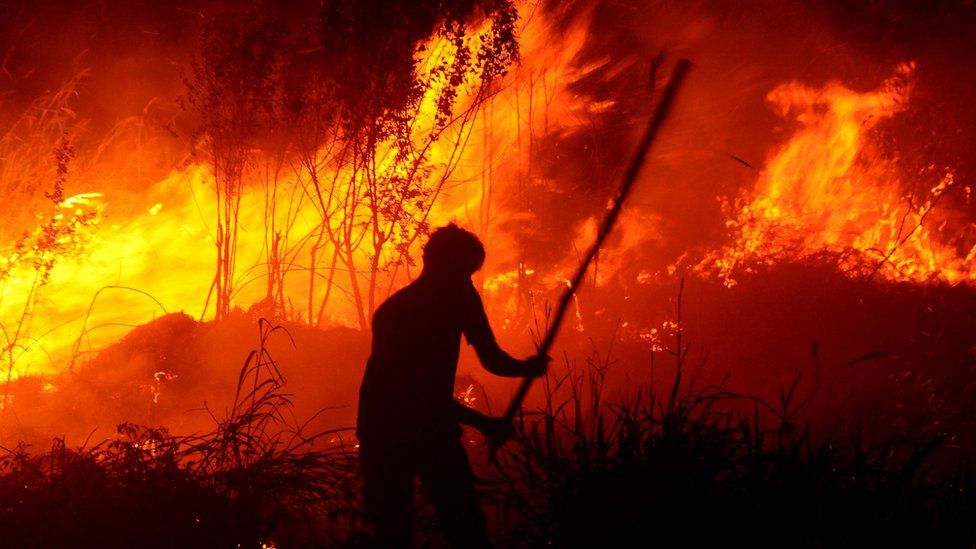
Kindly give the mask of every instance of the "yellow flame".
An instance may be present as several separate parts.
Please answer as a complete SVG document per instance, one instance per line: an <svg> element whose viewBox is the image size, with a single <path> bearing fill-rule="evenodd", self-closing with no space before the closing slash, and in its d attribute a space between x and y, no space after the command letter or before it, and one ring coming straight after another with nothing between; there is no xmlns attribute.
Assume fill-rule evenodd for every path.
<svg viewBox="0 0 976 549"><path fill-rule="evenodd" d="M735 243L708 257L698 268L704 272L717 272L730 286L735 284L734 276L755 266L801 259L825 253L835 257L839 268L852 276L880 276L888 280L917 281L943 280L952 283L975 280L968 258L960 257L954 248L943 243L924 222L936 201L955 183L949 170L921 199L910 200L896 166L882 157L871 137L873 127L907 108L914 63L903 63L879 90L860 93L834 82L816 90L795 82L781 85L768 94L767 99L780 116L793 118L799 126L790 139L773 155L759 177L752 196L736 207L727 223Z"/></svg>
<svg viewBox="0 0 976 549"><path fill-rule="evenodd" d="M211 170L205 165L190 163L152 183L139 179L135 184L146 188L137 194L126 192L130 178L142 172L131 167L160 163L142 156L153 149L142 146L142 137L118 130L98 162L88 161L81 150L69 166L68 184L101 191L78 193L59 204L57 215L64 221L75 215L95 213L95 220L79 241L81 255L57 258L42 288L35 287L31 265L21 265L0 281L0 325L9 332L21 325L25 331L8 344L16 351L0 364L1 372L12 375L52 373L109 345L133 327L167 313L183 311L197 318L208 318L213 308L204 309L214 281L217 208ZM489 103L463 126L454 126L430 146L430 178L449 175L426 222L435 227L455 220L483 235L491 250L485 276L487 295L496 294L506 304L492 312L507 315L509 290L521 278L509 276L517 254L498 228L510 220L491 207L493 198L511 192L530 161L531 137L580 123L585 112L609 109L610 104L584 105L570 87L574 80L610 62L607 58L579 68L573 62L587 40L586 16L568 28L548 22L538 1L520 3L521 64L492 86ZM243 310L267 299L269 249L282 246L285 303L274 302L288 318L308 320L309 277L328 276L329 257L336 251L327 244L320 252L315 274L310 272L308 241L322 217L309 199L300 196L268 210L266 173L254 168L246 174L240 202L240 226L233 305ZM434 38L418 50L420 71L435 83L421 100L415 132L422 139L433 123L437 97L444 84L430 69L455 55L451 41ZM51 152L64 137L54 120L47 144L39 142L25 154L15 138L0 143L19 163L0 170L0 183L19 185L25 168L52 164ZM320 323L358 326L356 307L349 295L348 273L340 263L333 292ZM417 273L416 266L383 269L379 282L380 299ZM380 143L376 171L388 177L404 176L395 162L396 143ZM277 181L280 189L300 189L311 175L298 163ZM475 84L464 85L456 110L463 112L477 101ZM365 246L354 250L353 266L364 270L372 256ZM349 173L319 174L337 182L339 196L351 180ZM0 255L0 271L23 254L12 249ZM488 26L470 29L467 40L480 41ZM312 302L323 300L327 284L317 282ZM351 212L355 224L368 217L369 212ZM550 286L557 287L563 275L547 276ZM422 238L415 241L410 252L415 258ZM381 266L396 254L386 249ZM522 276L533 276L533 270L522 267Z"/></svg>

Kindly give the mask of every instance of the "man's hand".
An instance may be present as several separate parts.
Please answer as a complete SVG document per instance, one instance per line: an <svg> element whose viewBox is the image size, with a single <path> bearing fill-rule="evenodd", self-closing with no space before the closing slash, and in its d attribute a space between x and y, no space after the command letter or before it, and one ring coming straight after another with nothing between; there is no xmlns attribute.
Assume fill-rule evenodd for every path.
<svg viewBox="0 0 976 549"><path fill-rule="evenodd" d="M514 433L514 427L513 422L502 417L496 418L486 418L480 428L492 448L498 448L513 437Z"/></svg>
<svg viewBox="0 0 976 549"><path fill-rule="evenodd" d="M548 368L548 365L551 360L551 356L540 354L538 354L524 361L524 371L522 375L523 377L532 378L536 378L545 374Z"/></svg>

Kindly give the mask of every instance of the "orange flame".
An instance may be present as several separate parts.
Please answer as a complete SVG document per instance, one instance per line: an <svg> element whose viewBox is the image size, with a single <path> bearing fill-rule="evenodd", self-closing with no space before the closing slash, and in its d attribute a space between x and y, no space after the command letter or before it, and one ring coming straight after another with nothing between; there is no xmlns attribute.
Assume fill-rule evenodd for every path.
<svg viewBox="0 0 976 549"><path fill-rule="evenodd" d="M945 243L947 236L937 234L942 228L931 229L926 223L937 201L956 184L950 170L920 198L904 190L906 186L893 162L882 157L871 137L871 129L907 108L914 63L903 63L879 90L859 93L835 82L817 90L794 82L781 85L768 94L767 99L779 116L792 118L799 126L790 139L773 155L761 173L752 196L736 205L727 223L735 242L699 263L698 271L719 274L729 286L735 285L734 275L752 270L755 266L819 256L833 256L839 268L850 276L880 276L887 280L924 282L938 280L954 283L976 281L971 265L976 248L961 256L954 247Z"/></svg>
<svg viewBox="0 0 976 549"><path fill-rule="evenodd" d="M91 155L81 151L69 167L68 186L85 191L65 200L59 207L73 215L90 214L95 219L78 243L79 254L57 258L40 290L30 285L31 266L21 264L0 280L0 328L24 325L27 329L1 363L11 379L23 374L53 374L117 340L132 327L169 312L184 311L199 319L213 315L206 298L213 291L217 210L213 194L214 178L208 165L190 162L151 185L140 179L141 193L126 192L130 165L159 164L158 159L143 157L151 148L123 143L129 135L120 129ZM485 275L486 294L504 295L503 302L513 293L504 289L520 282L505 275L518 255L498 227L512 221L491 208L492 196L508 194L531 159L531 136L582 123L576 113L607 105L585 106L568 86L592 67L575 67L574 59L586 41L585 17L569 29L555 26L541 16L541 3L529 1L520 4L522 57L520 65L493 86L488 101L475 115L446 129L442 138L429 143L430 160L424 168L427 179L446 178L426 221L431 227L455 221L472 228L487 240L492 251ZM275 181L282 196L269 206L268 175L258 166L251 166L241 191L233 302L242 315L249 306L255 314L275 314L313 324L357 326L359 316L349 287L335 275L335 290L321 318L309 312L307 302L322 303L327 284L317 283L311 300L309 278L328 276L328 242L313 267L308 256L309 242L323 216L307 193L310 172L297 162ZM24 117L0 142L9 157L19 160L0 170L2 188L23 187L27 167L51 165L50 153L64 137L63 128L78 123L68 105L78 84L73 80L69 89L35 108L47 118ZM435 37L417 49L420 76L434 83L418 105L417 139L429 137L439 91L446 82L436 68L450 62L455 43ZM380 298L416 274L416 268L388 266L401 250L386 249L381 259ZM396 163L397 145L392 141L378 145L376 172L380 181L405 175ZM283 296L275 296L271 308L256 306L266 301L271 251L282 264ZM456 109L462 113L477 101L475 75L469 73ZM336 182L336 194L341 196L352 181L350 174L318 173L319 178ZM373 253L365 246L354 249L353 268L366 269ZM356 210L350 214L353 224L366 225L370 212ZM469 28L467 40L478 42L487 27ZM408 252L416 257L422 239L416 239ZM548 284L558 286L563 276L554 275ZM42 136L35 127L42 122L49 130ZM507 315L507 302L492 310ZM23 125L30 140L13 131ZM13 253L2 253L4 261L12 262ZM523 275L531 276L534 270L521 266ZM329 218L333 230L341 220ZM49 120L52 111L64 116ZM31 143L30 151L16 144ZM368 229L361 238L369 243Z"/></svg>

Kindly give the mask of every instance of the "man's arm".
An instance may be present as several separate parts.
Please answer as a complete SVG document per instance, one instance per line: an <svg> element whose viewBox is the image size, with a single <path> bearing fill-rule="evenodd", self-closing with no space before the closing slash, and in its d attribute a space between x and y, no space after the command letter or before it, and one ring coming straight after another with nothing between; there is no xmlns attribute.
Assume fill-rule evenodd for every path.
<svg viewBox="0 0 976 549"><path fill-rule="evenodd" d="M493 444L498 445L502 444L512 437L514 433L514 428L511 421L501 418L495 418L487 416L455 400L453 402L453 411L455 418L459 423L473 427L483 433Z"/></svg>
<svg viewBox="0 0 976 549"><path fill-rule="evenodd" d="M516 359L503 350L499 346L492 337L490 342L481 343L473 346L480 361L486 369L493 374L504 377L524 377L527 366L525 361Z"/></svg>
<svg viewBox="0 0 976 549"><path fill-rule="evenodd" d="M466 290L466 294L463 304L463 330L466 340L473 346L480 361L486 370L496 375L504 377L538 377L546 371L549 357L545 356L535 356L528 360L520 360L513 357L503 350L497 343L487 318L481 298L472 285Z"/></svg>
<svg viewBox="0 0 976 549"><path fill-rule="evenodd" d="M491 418L472 408L463 404L457 400L453 400L453 413L457 422L481 430Z"/></svg>

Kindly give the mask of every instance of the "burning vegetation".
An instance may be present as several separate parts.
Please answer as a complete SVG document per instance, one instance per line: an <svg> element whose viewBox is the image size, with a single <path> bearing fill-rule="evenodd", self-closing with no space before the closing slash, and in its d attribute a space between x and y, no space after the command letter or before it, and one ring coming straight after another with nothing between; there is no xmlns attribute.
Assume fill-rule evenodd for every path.
<svg viewBox="0 0 976 549"><path fill-rule="evenodd" d="M750 198L737 205L727 224L735 236L735 242L708 259L731 286L737 264L770 264L818 255L835 258L837 269L852 276L916 282L946 281L953 284L973 281L972 264L976 254L976 247L970 246L971 235L959 235L934 207L955 185L954 172L948 167L927 166L917 177L922 180L905 185L891 156L884 156L872 138L872 131L879 123L907 109L915 63L905 63L897 67L895 76L885 81L881 89L861 94L834 83L815 90L793 82L773 89L766 98L780 116L792 116L799 125L795 133L767 163Z"/></svg>
<svg viewBox="0 0 976 549"><path fill-rule="evenodd" d="M493 456L476 432L462 435L480 478L492 536L501 547L750 543L762 546L972 546L976 541L972 473L976 468L976 271L972 145L976 143L972 43L976 12L969 3L759 2L755 5L475 0L408 2L356 0L324 2L82 3L0 7L0 189L7 202L0 224L0 536L15 546L370 546L354 433L357 393L370 347L370 321L380 303L420 274L421 247L433 229L454 222L478 234L487 249L486 264L474 279L500 342L528 356L545 337L564 291L567 315L551 367L515 415L515 440ZM607 240L577 283L573 276L615 204L618 182L680 56L694 64ZM499 416L517 385L489 378L464 349L454 397L472 409ZM423 544L443 543L426 499L417 528Z"/></svg>

